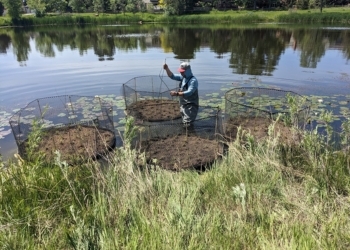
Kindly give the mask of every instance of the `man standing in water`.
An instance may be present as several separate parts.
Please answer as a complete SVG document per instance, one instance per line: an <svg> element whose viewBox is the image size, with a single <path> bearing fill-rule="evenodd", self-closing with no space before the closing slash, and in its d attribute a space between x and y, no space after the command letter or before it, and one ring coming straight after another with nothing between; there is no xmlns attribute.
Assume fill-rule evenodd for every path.
<svg viewBox="0 0 350 250"><path fill-rule="evenodd" d="M173 74L166 63L163 66L164 70L166 70L168 76L172 79L180 82L178 91L171 91L170 94L172 96L179 96L180 100L180 111L182 116L182 120L184 125L188 126L195 121L198 112L199 104L198 85L198 81L192 73L190 64L187 62L183 62L178 69L179 74Z"/></svg>

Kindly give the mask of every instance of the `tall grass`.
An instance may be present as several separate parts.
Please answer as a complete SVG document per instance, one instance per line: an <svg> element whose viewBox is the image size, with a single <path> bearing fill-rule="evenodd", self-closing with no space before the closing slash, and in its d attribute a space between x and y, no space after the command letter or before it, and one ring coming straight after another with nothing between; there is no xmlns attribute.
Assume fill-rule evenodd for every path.
<svg viewBox="0 0 350 250"><path fill-rule="evenodd" d="M304 23L308 24L311 23L315 24L319 23L326 24L338 24L349 25L350 23L350 17L349 13L332 13L334 12L327 13L329 12L323 13L306 13L304 12L300 13L296 12L296 13L291 12L291 13L283 15L278 16L277 21L281 22L292 23Z"/></svg>
<svg viewBox="0 0 350 250"><path fill-rule="evenodd" d="M46 25L77 25L92 24L97 25L125 24L143 23L186 23L190 24L211 23L218 23L249 24L253 23L274 22L297 23L314 24L318 23L327 24L341 24L346 25L350 24L350 8L324 8L323 13L318 10L302 10L280 11L251 11L245 10L237 11L235 10L221 11L212 10L209 14L193 14L177 16L170 16L161 14L147 13L128 13L110 14L102 13L97 16L93 13L87 14L72 14L50 15L38 18L31 16L24 16L20 19L16 20L12 20L7 17L0 17L0 26L10 25L21 26Z"/></svg>
<svg viewBox="0 0 350 250"><path fill-rule="evenodd" d="M0 26L8 26L12 25L11 18L7 17L0 17Z"/></svg>
<svg viewBox="0 0 350 250"><path fill-rule="evenodd" d="M106 166L96 162L70 167L57 154L55 163L48 166L40 158L24 161L19 157L0 172L1 177L0 192L0 245L8 249L209 249L349 249L350 237L348 231L350 224L349 214L350 208L349 196L350 180L349 154L344 151L334 151L315 131L305 132L302 142L292 147L280 143L278 134L271 133L265 142L256 142L252 137L246 145L245 131L240 131L236 141L229 145L228 153L208 171L201 173L189 171L170 172L153 165L142 169L136 166L145 159L127 145L118 149L104 159ZM127 140L131 139L133 131L132 123L127 123L130 136Z"/></svg>
<svg viewBox="0 0 350 250"><path fill-rule="evenodd" d="M124 14L103 14L98 16L81 14L53 16L47 16L39 18L31 17L27 17L16 20L13 20L13 24L17 26L47 25L62 25L73 24L77 25L88 24L127 24L138 23L141 21L145 23L215 23L219 22L244 23L253 23L266 21L265 19L253 13L249 13L237 15L233 15L229 13L222 15L207 14L199 15L168 16L156 14L139 13L133 14L128 13Z"/></svg>

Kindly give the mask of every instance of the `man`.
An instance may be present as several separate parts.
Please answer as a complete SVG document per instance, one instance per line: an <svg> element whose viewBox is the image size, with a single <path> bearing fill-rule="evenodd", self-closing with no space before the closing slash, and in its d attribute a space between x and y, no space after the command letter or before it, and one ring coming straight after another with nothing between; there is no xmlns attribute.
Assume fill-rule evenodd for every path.
<svg viewBox="0 0 350 250"><path fill-rule="evenodd" d="M188 125L195 121L198 111L199 104L198 85L198 80L194 77L192 73L190 64L188 62L184 62L180 64L178 71L181 74L173 74L170 70L166 62L163 67L166 71L169 77L174 80L181 81L178 91L171 91L170 94L172 96L179 96L180 100L180 111L182 116L183 124Z"/></svg>

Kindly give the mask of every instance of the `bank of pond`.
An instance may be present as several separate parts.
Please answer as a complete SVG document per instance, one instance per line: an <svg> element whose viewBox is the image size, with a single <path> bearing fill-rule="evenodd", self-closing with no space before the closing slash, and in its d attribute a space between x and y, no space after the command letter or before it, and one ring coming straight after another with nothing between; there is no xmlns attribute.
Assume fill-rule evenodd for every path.
<svg viewBox="0 0 350 250"><path fill-rule="evenodd" d="M175 249L186 249L189 245L204 250L209 244L215 248L234 249L257 249L263 246L268 249L282 249L295 248L307 244L310 249L347 249L348 245L350 174L349 164L350 160L349 143L350 127L348 119L343 122L341 148L335 148L329 136L321 134L315 127L308 130L298 125L311 125L313 119L323 123L327 132L331 132L332 115L329 111L314 117L314 112L328 104L326 98L302 96L292 92L277 89L252 87L230 89L225 94L225 102L219 109L213 100L202 100L199 114L194 127L185 127L170 110L177 108L178 100L169 98L169 90L154 84L147 85L153 92L134 84L127 91L123 98L103 96L57 96L35 100L22 109L11 118L11 125L16 137L25 147L24 155L17 154L0 172L1 181L0 190L1 200L0 221L3 226L0 241L8 249L62 249L79 248L113 249L138 247L147 249L152 245L167 248L170 244ZM112 127L115 106L125 109L127 119L123 124L123 146L117 146L112 143L118 135ZM349 100L337 100L342 110L349 111ZM96 152L102 153L100 160L91 160ZM170 113L173 120L166 120ZM81 153L80 157L69 157Z"/></svg>
<svg viewBox="0 0 350 250"><path fill-rule="evenodd" d="M344 7L342 8L336 8L336 12L333 8L324 9L322 13L318 10L299 10L277 11L254 11L240 10L235 11L231 10L227 11L213 11L208 14L195 14L175 16L171 16L162 14L146 13L128 13L110 14L104 13L97 15L92 13L88 14L66 13L61 14L47 15L41 18L30 15L23 15L18 19L12 19L8 17L4 17L0 18L0 26L27 26L50 25L84 25L88 24L99 25L134 24L160 23L167 24L185 23L190 24L213 23L234 23L238 24L261 23L269 23L273 22L278 23L301 24L327 24L350 25L350 7Z"/></svg>

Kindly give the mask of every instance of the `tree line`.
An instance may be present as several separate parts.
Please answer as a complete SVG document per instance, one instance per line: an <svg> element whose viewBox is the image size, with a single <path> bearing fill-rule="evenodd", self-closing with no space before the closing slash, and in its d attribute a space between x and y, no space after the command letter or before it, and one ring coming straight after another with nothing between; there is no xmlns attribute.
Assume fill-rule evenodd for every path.
<svg viewBox="0 0 350 250"><path fill-rule="evenodd" d="M68 13L66 12L85 13L92 12L97 13L101 13L136 12L145 12L147 7L145 2L142 0L0 0L0 13L1 15L6 7L8 14L11 18L19 18L26 9L30 9L34 13L36 17L41 17L48 13Z"/></svg>
<svg viewBox="0 0 350 250"><path fill-rule="evenodd" d="M140 12L151 12L156 9L161 10L167 15L179 15L197 12L207 12L214 9L220 10L239 9L270 9L283 10L291 8L305 9L314 8L320 8L321 12L324 6L340 6L349 5L349 0L151 0L147 5L144 0L0 0L0 16L6 9L9 16L15 19L20 18L21 14L28 8L38 17L44 16L47 13L57 12L60 13L72 12L79 13L93 12L98 14L101 13L122 13L129 12L133 13Z"/></svg>

